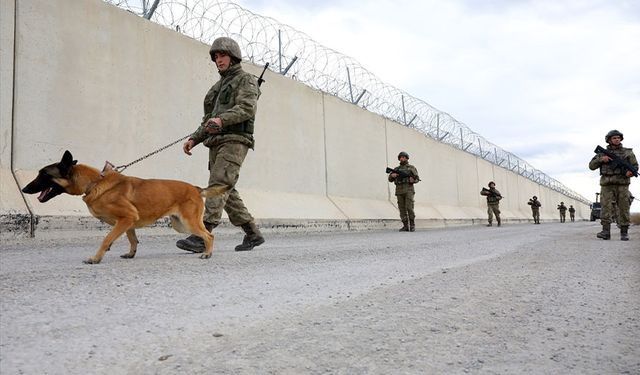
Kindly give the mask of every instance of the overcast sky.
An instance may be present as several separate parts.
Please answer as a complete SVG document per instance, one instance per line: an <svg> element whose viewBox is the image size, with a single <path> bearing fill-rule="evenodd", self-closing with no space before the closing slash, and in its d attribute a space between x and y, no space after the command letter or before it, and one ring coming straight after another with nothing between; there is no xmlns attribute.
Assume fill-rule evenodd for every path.
<svg viewBox="0 0 640 375"><path fill-rule="evenodd" d="M640 157L640 0L543 0L535 1L513 0L442 0L394 1L236 0L237 4L255 13L273 18L306 34L319 43L354 58L383 81L405 91L450 114L490 141L517 155L588 199L594 199L599 188L597 171L590 171L587 166L596 144L605 145L604 136L610 129L618 129L625 134L624 146L633 148ZM632 194L640 198L640 179L634 178L631 187ZM636 201L631 210L640 212L640 202Z"/></svg>

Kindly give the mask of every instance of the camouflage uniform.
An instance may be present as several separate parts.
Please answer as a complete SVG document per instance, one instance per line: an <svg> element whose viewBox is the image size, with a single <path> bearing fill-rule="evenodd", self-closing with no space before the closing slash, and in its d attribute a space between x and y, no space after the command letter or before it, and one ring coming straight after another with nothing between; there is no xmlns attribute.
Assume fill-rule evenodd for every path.
<svg viewBox="0 0 640 375"><path fill-rule="evenodd" d="M209 148L209 169L210 173L209 186L228 186L232 189L225 195L213 198L208 198L205 202L205 208L204 221L215 225L219 223L224 208L232 224L237 226L254 221L252 217L243 203L235 187L239 177L240 168L249 150L254 148L253 130L258 94L257 81L255 77L243 71L240 63L232 66L226 71L221 73L221 79L209 90L204 100L204 117L201 126L195 131L191 137L196 144L202 143ZM211 135L205 131L205 124L208 118L219 117L224 125L221 131Z"/></svg>
<svg viewBox="0 0 640 375"><path fill-rule="evenodd" d="M573 222L575 221L575 213L576 211L574 207L572 206L570 206L568 210L570 215L570 221Z"/></svg>
<svg viewBox="0 0 640 375"><path fill-rule="evenodd" d="M534 196L533 198L529 200L528 205L530 205L532 210L532 214L534 219L534 224L540 224L540 218L539 209L541 206L541 202Z"/></svg>
<svg viewBox="0 0 640 375"><path fill-rule="evenodd" d="M403 224L401 231L415 231L414 195L415 196L414 184L420 181L417 169L412 165L408 164L408 162L401 163L396 169L397 170L413 176L413 182L409 182L410 177L392 177L390 173L387 181L395 183L395 193L397 200L400 217Z"/></svg>
<svg viewBox="0 0 640 375"><path fill-rule="evenodd" d="M603 227L603 231L598 234L599 238L610 239L610 229L611 219L615 209L614 202L618 205L618 224L621 229L621 239L628 239L627 233L630 221L630 194L629 190L630 178L625 175L626 172L623 167L616 166L611 162L605 163L601 160L603 155L598 154L593 157L588 165L591 170L600 169L600 179L601 191L600 195L602 208L601 213L601 223ZM609 144L606 149L613 153L633 166L638 169L638 162L631 148L624 148L621 143L617 146ZM608 143L611 136L621 134L616 131L612 131L604 138Z"/></svg>
<svg viewBox="0 0 640 375"><path fill-rule="evenodd" d="M567 208L562 201L561 204L556 208L559 210L560 216L560 222L563 223L566 221L566 214Z"/></svg>
<svg viewBox="0 0 640 375"><path fill-rule="evenodd" d="M501 222L499 206L499 202L502 198L501 194L495 187L495 183L490 182L489 187L491 188L487 190L483 189L480 194L486 196L488 209L487 208L488 218L488 226L492 226L493 219L493 215L495 215L498 226L501 226ZM490 185L494 185L492 188Z"/></svg>
<svg viewBox="0 0 640 375"><path fill-rule="evenodd" d="M215 52L225 52L232 58L232 63L225 71L219 71L220 79L209 90L204 99L204 116L200 125L190 138L194 146L200 143L209 148L209 157L208 168L210 173L208 186L226 186L230 189L224 195L205 199L204 225L210 230L219 224L223 209L227 212L230 222L236 226L241 226L245 233L244 242L236 247L236 251L249 250L263 243L264 239L255 224L254 219L248 211L235 187L239 177L240 169L249 149L254 149L253 131L258 99L260 93L256 77L242 70L240 49L236 42L229 38L224 37L215 39L210 50L211 58L215 61ZM207 122L214 118L219 118L223 125L213 133L207 131ZM190 251L199 252L199 245L195 248L185 243L181 246L180 242L188 239L177 242L178 247Z"/></svg>

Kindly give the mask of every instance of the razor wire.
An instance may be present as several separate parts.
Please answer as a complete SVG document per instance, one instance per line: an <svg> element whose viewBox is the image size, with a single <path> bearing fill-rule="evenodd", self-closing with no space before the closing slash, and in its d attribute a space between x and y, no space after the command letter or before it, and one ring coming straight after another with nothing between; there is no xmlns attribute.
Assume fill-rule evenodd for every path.
<svg viewBox="0 0 640 375"><path fill-rule="evenodd" d="M228 36L237 41L243 52L243 58L257 65L263 65L269 61L271 71L291 78L311 87L416 130L428 137L462 150L520 175L532 181L585 204L590 204L589 200L537 169L521 158L489 141L449 114L437 109L426 102L382 81L366 69L356 60L332 49L321 45L305 34L272 18L256 14L234 3L214 0L102 0L207 44L221 36Z"/></svg>

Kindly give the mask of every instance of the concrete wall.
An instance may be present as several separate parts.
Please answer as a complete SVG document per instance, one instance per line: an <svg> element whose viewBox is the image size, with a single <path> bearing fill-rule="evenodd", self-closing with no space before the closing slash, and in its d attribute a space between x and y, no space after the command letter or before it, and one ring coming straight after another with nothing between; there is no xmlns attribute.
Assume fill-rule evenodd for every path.
<svg viewBox="0 0 640 375"><path fill-rule="evenodd" d="M31 216L21 195L17 184L12 172L13 124L14 56L15 0L1 0L0 5L0 236L24 236L29 234L31 230Z"/></svg>
<svg viewBox="0 0 640 375"><path fill-rule="evenodd" d="M101 168L106 159L120 166L194 131L202 115L202 97L218 76L208 54L208 46L98 0L1 1L0 120L0 215L3 235L18 235L46 229L72 228L94 223L80 197L60 196L43 205L32 196L22 197L19 188L29 182L41 167L57 161L68 148L79 162ZM507 220L526 220L531 216L526 202L534 193L544 202L543 219L557 219L556 203L571 200L475 156L437 142L420 133L287 78L268 71L259 104L256 126L256 147L244 163L238 188L251 212L264 226L332 227L387 226L398 218L393 187L383 172L385 166L397 166L397 152L407 150L423 181L416 186L416 210L419 226L471 224L484 221L487 205L478 191L492 179L505 196L501 207ZM176 145L125 170L126 175L183 180L203 187L207 181L207 150L200 145L190 158ZM588 217L588 207L572 202L582 218ZM261 68L244 62L245 69L257 75Z"/></svg>

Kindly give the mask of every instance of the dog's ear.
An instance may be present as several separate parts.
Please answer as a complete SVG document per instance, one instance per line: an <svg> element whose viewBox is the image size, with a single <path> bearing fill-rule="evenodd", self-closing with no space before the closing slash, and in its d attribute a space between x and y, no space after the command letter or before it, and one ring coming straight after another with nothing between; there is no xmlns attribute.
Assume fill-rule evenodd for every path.
<svg viewBox="0 0 640 375"><path fill-rule="evenodd" d="M71 165L73 160L73 157L70 151L66 150L64 153L60 163L62 164L66 164Z"/></svg>
<svg viewBox="0 0 640 375"><path fill-rule="evenodd" d="M73 165L77 164L77 160L73 160L73 157L71 153L67 150L66 150L61 160L58 164L58 169L59 169L62 176L65 177L67 176L70 170Z"/></svg>

